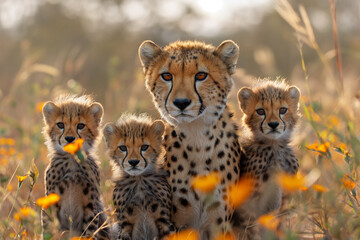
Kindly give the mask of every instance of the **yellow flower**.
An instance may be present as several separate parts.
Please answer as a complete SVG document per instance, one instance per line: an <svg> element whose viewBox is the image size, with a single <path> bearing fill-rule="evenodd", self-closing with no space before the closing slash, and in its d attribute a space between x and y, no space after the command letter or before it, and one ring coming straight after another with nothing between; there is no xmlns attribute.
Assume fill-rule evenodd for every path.
<svg viewBox="0 0 360 240"><path fill-rule="evenodd" d="M52 205L56 204L60 199L59 195L55 193L52 193L47 196L37 199L36 204L44 209L46 209Z"/></svg>
<svg viewBox="0 0 360 240"><path fill-rule="evenodd" d="M234 234L230 232L225 232L227 233L222 233L216 236L215 239L216 240L236 240L236 238Z"/></svg>
<svg viewBox="0 0 360 240"><path fill-rule="evenodd" d="M35 107L36 112L41 113L44 105L45 105L46 102L38 102Z"/></svg>
<svg viewBox="0 0 360 240"><path fill-rule="evenodd" d="M314 150L318 155L322 155L327 152L330 146L330 143L329 142L325 142L325 143L319 145L318 142L316 142L313 144L306 147L310 150Z"/></svg>
<svg viewBox="0 0 360 240"><path fill-rule="evenodd" d="M206 193L208 193L214 190L216 186L219 182L220 181L220 177L218 173L217 172L213 172L207 175L197 176L195 176L192 180L192 187L196 190Z"/></svg>
<svg viewBox="0 0 360 240"><path fill-rule="evenodd" d="M63 150L69 153L74 154L80 150L84 142L84 141L82 138L78 138L74 143L70 143L65 146L64 146Z"/></svg>
<svg viewBox="0 0 360 240"><path fill-rule="evenodd" d="M236 183L230 186L228 192L228 201L231 207L236 208L237 208L247 200L253 192L254 184L253 180L249 178L245 178L241 179Z"/></svg>
<svg viewBox="0 0 360 240"><path fill-rule="evenodd" d="M11 185L7 185L7 191L10 192L14 189L13 188Z"/></svg>
<svg viewBox="0 0 360 240"><path fill-rule="evenodd" d="M284 173L279 173L276 177L276 179L278 183L285 191L289 192L293 192L300 189L303 190L304 188L305 181L305 177L303 176L299 173L295 175L292 175Z"/></svg>
<svg viewBox="0 0 360 240"><path fill-rule="evenodd" d="M29 176L25 175L23 176L16 175L17 178L20 184L22 182Z"/></svg>
<svg viewBox="0 0 360 240"><path fill-rule="evenodd" d="M200 239L198 234L195 230L191 229L187 229L182 231L168 235L165 239L170 240L198 240Z"/></svg>
<svg viewBox="0 0 360 240"><path fill-rule="evenodd" d="M342 177L342 182L345 187L350 190L354 189L356 185L354 181L349 178L348 175L344 175L343 179Z"/></svg>
<svg viewBox="0 0 360 240"><path fill-rule="evenodd" d="M274 216L275 215L270 214L267 214L260 216L257 221L265 228L273 231L277 231L276 230L279 224L279 219Z"/></svg>
<svg viewBox="0 0 360 240"><path fill-rule="evenodd" d="M329 189L319 184L316 184L312 185L312 188L318 192L328 192L329 190Z"/></svg>
<svg viewBox="0 0 360 240"><path fill-rule="evenodd" d="M34 217L36 213L32 208L28 207L24 207L22 208L18 211L18 212L14 214L14 219L18 221L24 220L26 218L30 216Z"/></svg>

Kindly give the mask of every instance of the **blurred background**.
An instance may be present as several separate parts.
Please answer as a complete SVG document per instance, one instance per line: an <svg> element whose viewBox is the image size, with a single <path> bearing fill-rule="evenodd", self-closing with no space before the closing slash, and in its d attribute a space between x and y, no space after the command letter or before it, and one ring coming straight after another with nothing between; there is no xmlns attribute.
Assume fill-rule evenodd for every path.
<svg viewBox="0 0 360 240"><path fill-rule="evenodd" d="M274 79L279 76L298 86L302 92L302 106L309 110L313 118L310 122L303 121L301 129L295 141L302 171L306 171L319 164L315 157L303 149L319 137L313 123L317 118L318 129L334 133L335 126L327 125L328 116L332 116L337 129L342 133L349 129L348 120L359 124L360 102L360 0L335 0L338 49L334 46L334 35L330 1L298 0L186 0L0 0L0 139L15 139L11 142L0 141L0 169L1 189L3 196L12 196L17 185L15 174L25 174L34 159L40 173L39 181L30 192L22 191L20 201L0 201L0 208L3 204L9 210L12 205L17 209L28 199L35 199L44 195L43 172L47 162L47 151L43 143L41 109L44 102L54 98L61 93L92 94L105 108L104 122L113 121L123 112L146 112L155 118L159 116L144 85L144 78L137 52L139 45L149 39L162 46L176 40L198 40L217 45L227 39L232 39L241 47L237 70L233 78L235 84L228 101L237 115L238 123L241 117L236 97L239 88L253 84L256 79L267 77ZM108 178L102 186L107 204L111 202L111 183ZM111 176L111 169L105 156L101 153L103 176ZM355 123L350 130L360 139L359 129ZM346 145L355 139L347 141L337 135ZM1 218L12 212L2 211ZM338 61L335 50L339 50ZM334 146L339 142L331 142Z"/></svg>

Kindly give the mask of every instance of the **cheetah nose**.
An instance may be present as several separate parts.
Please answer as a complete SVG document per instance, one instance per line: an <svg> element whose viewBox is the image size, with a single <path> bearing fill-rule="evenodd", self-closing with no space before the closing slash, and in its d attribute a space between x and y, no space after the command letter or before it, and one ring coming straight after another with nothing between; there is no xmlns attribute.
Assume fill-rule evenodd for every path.
<svg viewBox="0 0 360 240"><path fill-rule="evenodd" d="M65 139L68 143L72 143L75 139L75 137L71 136L66 136Z"/></svg>
<svg viewBox="0 0 360 240"><path fill-rule="evenodd" d="M182 111L188 106L191 104L191 100L190 100L186 98L178 98L174 100L173 103L176 107L177 107Z"/></svg>
<svg viewBox="0 0 360 240"><path fill-rule="evenodd" d="M129 164L134 167L141 161L138 160L129 160Z"/></svg>
<svg viewBox="0 0 360 240"><path fill-rule="evenodd" d="M278 127L279 123L277 122L269 122L268 125L270 127L274 130Z"/></svg>

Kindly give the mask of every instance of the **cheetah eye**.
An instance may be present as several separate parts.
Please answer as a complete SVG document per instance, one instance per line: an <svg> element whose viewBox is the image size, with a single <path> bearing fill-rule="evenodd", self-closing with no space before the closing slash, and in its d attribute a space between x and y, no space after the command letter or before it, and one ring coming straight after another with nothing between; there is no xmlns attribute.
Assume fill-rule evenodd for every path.
<svg viewBox="0 0 360 240"><path fill-rule="evenodd" d="M142 145L141 147L141 151L146 151L149 147L149 145Z"/></svg>
<svg viewBox="0 0 360 240"><path fill-rule="evenodd" d="M170 73L163 73L162 72L161 77L164 81L171 81L173 77L172 76Z"/></svg>
<svg viewBox="0 0 360 240"><path fill-rule="evenodd" d="M207 78L208 74L204 72L198 72L195 76L195 80L198 81L203 81Z"/></svg>
<svg viewBox="0 0 360 240"><path fill-rule="evenodd" d="M121 145L117 148L119 148L119 150L124 152L127 151L127 147L125 145Z"/></svg>
<svg viewBox="0 0 360 240"><path fill-rule="evenodd" d="M265 110L261 108L260 108L256 110L256 113L261 116L264 115L265 115Z"/></svg>
<svg viewBox="0 0 360 240"><path fill-rule="evenodd" d="M287 108L283 107L279 109L279 113L281 114L285 114L287 112Z"/></svg>
<svg viewBox="0 0 360 240"><path fill-rule="evenodd" d="M84 125L86 124L80 123L77 125L77 129L81 130L82 129L86 126Z"/></svg>
<svg viewBox="0 0 360 240"><path fill-rule="evenodd" d="M59 129L64 129L64 123L60 122L59 122L56 124Z"/></svg>

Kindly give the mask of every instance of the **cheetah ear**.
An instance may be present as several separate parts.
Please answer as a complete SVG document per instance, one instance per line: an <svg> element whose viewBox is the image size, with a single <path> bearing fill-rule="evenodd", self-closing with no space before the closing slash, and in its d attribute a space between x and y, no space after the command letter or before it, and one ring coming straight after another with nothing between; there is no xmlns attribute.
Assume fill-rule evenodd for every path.
<svg viewBox="0 0 360 240"><path fill-rule="evenodd" d="M147 40L140 45L140 46L138 51L140 60L143 67L144 73L148 68L149 66L151 61L162 52L161 48L154 43L153 41Z"/></svg>
<svg viewBox="0 0 360 240"><path fill-rule="evenodd" d="M60 108L56 106L53 102L49 101L44 104L42 111L44 120L45 120L46 124L49 124L54 121L56 117L60 111Z"/></svg>
<svg viewBox="0 0 360 240"><path fill-rule="evenodd" d="M300 97L301 93L300 95L300 90L295 86L291 86L291 87L287 89L287 95L289 100L291 104L298 105L299 103Z"/></svg>
<svg viewBox="0 0 360 240"><path fill-rule="evenodd" d="M237 44L231 40L225 40L227 41L223 41L215 50L213 54L217 56L226 64L229 74L233 74L235 72L236 66L238 60L239 52L239 48Z"/></svg>
<svg viewBox="0 0 360 240"><path fill-rule="evenodd" d="M91 113L95 119L97 125L100 125L100 123L102 119L103 113L104 111L102 105L99 103L96 102L92 104L89 108L90 115Z"/></svg>
<svg viewBox="0 0 360 240"><path fill-rule="evenodd" d="M163 121L159 120L157 120L153 122L150 128L150 131L155 133L157 136L162 137L163 134L165 129L165 125L164 125Z"/></svg>
<svg viewBox="0 0 360 240"><path fill-rule="evenodd" d="M114 123L108 123L104 126L103 131L103 136L106 147L109 148L110 144L111 143L114 136L116 132L116 127Z"/></svg>
<svg viewBox="0 0 360 240"><path fill-rule="evenodd" d="M238 99L241 110L245 113L249 110L250 101L252 100L254 95L253 91L250 88L244 87L238 91Z"/></svg>

